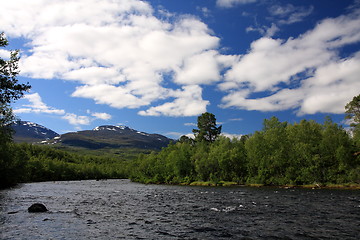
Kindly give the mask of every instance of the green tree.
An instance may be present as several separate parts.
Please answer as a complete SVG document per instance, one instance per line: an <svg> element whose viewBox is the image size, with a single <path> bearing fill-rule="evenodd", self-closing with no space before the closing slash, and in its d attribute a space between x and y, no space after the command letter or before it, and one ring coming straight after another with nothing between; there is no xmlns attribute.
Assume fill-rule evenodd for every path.
<svg viewBox="0 0 360 240"><path fill-rule="evenodd" d="M345 109L345 114L346 112L345 118L347 119L351 119L352 123L349 125L352 126L353 139L354 143L357 148L357 155L360 157L360 109L360 95L357 96L353 97L352 101L346 104Z"/></svg>
<svg viewBox="0 0 360 240"><path fill-rule="evenodd" d="M345 109L346 110L345 113L346 113L345 118L348 119L352 119L353 121L352 125L355 126L360 123L360 95L353 97L352 101L346 104Z"/></svg>
<svg viewBox="0 0 360 240"><path fill-rule="evenodd" d="M286 180L286 171L290 164L289 162L288 151L290 144L288 140L286 132L287 122L280 122L275 116L270 119L265 119L263 129L261 132L256 132L251 138L247 140L245 144L248 156L249 183L276 184L283 184Z"/></svg>
<svg viewBox="0 0 360 240"><path fill-rule="evenodd" d="M10 51L9 59L4 59L0 58L0 134L2 139L10 140L11 136L11 132L9 126L13 122L14 118L10 105L13 101L17 100L23 96L24 92L30 89L30 84L22 84L18 83L17 76L19 72L18 69L19 54L18 49L14 51ZM8 46L8 42L4 34L5 33L0 33L0 47L4 47Z"/></svg>
<svg viewBox="0 0 360 240"><path fill-rule="evenodd" d="M5 187L15 183L21 179L21 172L19 168L21 168L20 160L18 154L14 153L14 148L11 143L12 135L11 124L15 118L10 107L10 103L22 97L25 91L29 90L30 86L27 84L19 84L16 77L19 72L18 69L18 63L19 59L18 55L18 51L10 51L9 59L4 59L0 58L0 167L1 165L0 174L0 187ZM4 33L0 33L0 47L5 47L9 44L4 34Z"/></svg>
<svg viewBox="0 0 360 240"><path fill-rule="evenodd" d="M217 127L216 119L214 114L206 112L199 116L197 120L197 125L198 129L193 129L193 132L195 136L195 141L200 142L204 141L206 142L210 142L210 143L214 142L219 135L220 135L222 126Z"/></svg>
<svg viewBox="0 0 360 240"><path fill-rule="evenodd" d="M322 137L322 126L314 121L301 120L300 123L296 123L293 125L288 125L287 130L288 139L291 144L289 147L289 160L291 164L287 172L291 181L296 184L311 184L317 182L321 171L320 163L321 163L319 150Z"/></svg>
<svg viewBox="0 0 360 240"><path fill-rule="evenodd" d="M9 59L4 59L0 58L0 105L6 105L14 101L19 99L23 96L24 92L30 89L30 84L20 84L18 81L17 76L19 72L18 68L19 54L19 50L14 50L9 53L10 54ZM5 33L0 33L0 47L4 47L8 46L8 42L4 34Z"/></svg>

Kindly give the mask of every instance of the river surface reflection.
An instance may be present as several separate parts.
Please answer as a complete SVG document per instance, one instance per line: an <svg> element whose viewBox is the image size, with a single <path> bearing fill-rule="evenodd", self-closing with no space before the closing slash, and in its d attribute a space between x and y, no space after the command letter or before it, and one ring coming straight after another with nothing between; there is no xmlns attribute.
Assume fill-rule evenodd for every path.
<svg viewBox="0 0 360 240"><path fill-rule="evenodd" d="M191 239L360 239L360 192L356 190L296 189L229 187L200 187L157 185L145 185L131 182L127 180L107 180L105 181L88 181L48 182L23 184L15 188L0 191L0 239ZM27 207L36 202L43 203L50 211L45 213L27 213Z"/></svg>

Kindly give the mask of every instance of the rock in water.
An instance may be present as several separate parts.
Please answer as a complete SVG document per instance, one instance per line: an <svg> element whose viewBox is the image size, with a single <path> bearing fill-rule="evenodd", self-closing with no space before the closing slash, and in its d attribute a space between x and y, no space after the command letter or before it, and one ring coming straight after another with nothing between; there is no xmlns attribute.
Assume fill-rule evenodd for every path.
<svg viewBox="0 0 360 240"><path fill-rule="evenodd" d="M36 204L32 204L28 209L28 212L34 213L37 212L46 212L48 211L46 207L44 207L46 206L40 203L34 203Z"/></svg>

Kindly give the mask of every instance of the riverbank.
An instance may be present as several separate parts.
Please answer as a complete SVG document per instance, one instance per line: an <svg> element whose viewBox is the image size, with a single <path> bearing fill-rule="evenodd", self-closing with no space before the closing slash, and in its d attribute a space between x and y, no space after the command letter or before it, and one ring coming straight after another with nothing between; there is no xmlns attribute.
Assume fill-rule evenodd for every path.
<svg viewBox="0 0 360 240"><path fill-rule="evenodd" d="M215 183L217 182L203 181L194 181L196 182L186 183L181 183L180 185L201 186L222 186L226 187L233 186L237 186L258 187L277 187L287 189L303 188L310 189L343 189L356 190L360 190L360 184L355 183L339 184L317 184L295 185L291 184L283 185L276 185L254 184L239 184L235 182L222 181Z"/></svg>

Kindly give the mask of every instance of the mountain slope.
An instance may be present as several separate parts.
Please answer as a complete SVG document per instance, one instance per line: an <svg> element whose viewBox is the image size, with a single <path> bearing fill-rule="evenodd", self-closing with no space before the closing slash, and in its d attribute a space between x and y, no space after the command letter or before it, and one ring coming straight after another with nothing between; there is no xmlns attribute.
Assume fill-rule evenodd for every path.
<svg viewBox="0 0 360 240"><path fill-rule="evenodd" d="M92 130L88 130L68 133L62 135L48 142L48 143L57 145L61 144L62 145L74 147L79 147L87 149L118 148L129 148L152 149L160 149L167 146L172 140L164 136L157 134L150 134L138 131L125 126L119 126L105 125L97 127Z"/></svg>
<svg viewBox="0 0 360 240"><path fill-rule="evenodd" d="M12 126L12 127L15 132L13 136L13 140L18 143L23 142L33 143L36 142L40 142L52 139L59 136L59 134L41 125L35 123L24 121L16 121Z"/></svg>

